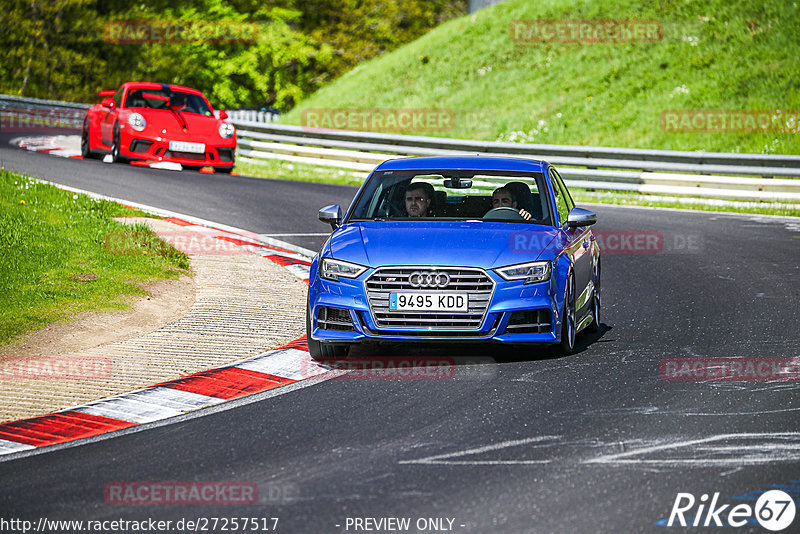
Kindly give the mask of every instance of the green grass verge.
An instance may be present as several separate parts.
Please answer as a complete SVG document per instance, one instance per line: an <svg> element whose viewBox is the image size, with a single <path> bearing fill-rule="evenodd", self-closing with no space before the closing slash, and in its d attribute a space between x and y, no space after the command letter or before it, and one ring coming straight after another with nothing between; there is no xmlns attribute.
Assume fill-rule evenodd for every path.
<svg viewBox="0 0 800 534"><path fill-rule="evenodd" d="M800 203L793 204L747 201L738 202L737 205L715 204L713 200L703 201L696 201L688 199L677 200L673 197L660 198L656 195L644 195L634 192L604 192L575 188L571 188L570 192L577 203L592 203L650 207L684 209L702 211L772 215L800 217Z"/></svg>
<svg viewBox="0 0 800 534"><path fill-rule="evenodd" d="M129 226L115 221L111 217L142 214L112 202L95 200L85 195L73 194L16 173L0 170L0 345L6 344L19 336L72 316L77 312L95 310L119 310L129 306L127 296L143 296L147 293L138 284L164 279L175 279L189 269L188 257L160 240L144 225ZM120 244L120 236L126 239L125 255L108 246L110 237Z"/></svg>
<svg viewBox="0 0 800 534"><path fill-rule="evenodd" d="M356 109L439 109L452 111L454 120L435 129L398 132L472 139L577 145L756 153L800 154L800 133L795 122L792 133L671 133L660 127L661 112L672 110L769 110L800 111L800 11L795 3L784 0L707 0L702 2L682 0L609 0L602 2L582 0L511 0L443 24L416 41L393 52L364 63L316 93L283 117L283 122L300 125L307 110ZM656 42L602 43L516 43L509 35L512 21L543 20L567 21L600 19L656 21L663 27L664 37Z"/></svg>
<svg viewBox="0 0 800 534"><path fill-rule="evenodd" d="M236 172L241 175L254 177L337 184L358 186L362 184L368 173L360 173L329 167L275 160L261 160L257 163L247 162L237 158L236 167Z"/></svg>

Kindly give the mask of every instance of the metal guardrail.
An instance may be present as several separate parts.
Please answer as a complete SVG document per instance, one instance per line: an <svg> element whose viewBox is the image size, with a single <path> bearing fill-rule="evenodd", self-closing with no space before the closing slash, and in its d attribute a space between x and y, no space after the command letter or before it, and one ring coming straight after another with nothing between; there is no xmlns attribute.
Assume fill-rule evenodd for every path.
<svg viewBox="0 0 800 534"><path fill-rule="evenodd" d="M239 157L255 161L275 159L367 172L386 159L417 155L499 155L545 159L558 166L568 185L593 189L724 198L800 202L800 155L745 154L511 143L337 130L326 130L242 120L239 111L251 112L255 110L231 110L231 120L238 128ZM53 127L78 128L88 104L62 102L5 95L0 95L0 128L5 130L11 119L24 128ZM258 121L267 117L254 116Z"/></svg>
<svg viewBox="0 0 800 534"><path fill-rule="evenodd" d="M788 168L795 169L793 176L800 176L800 155L748 154L693 151L650 150L642 149L516 143L468 140L420 136L337 130L328 130L278 124L263 124L234 120L238 130L261 134L258 138L263 140L272 139L280 142L312 144L318 146L337 146L332 144L325 145L322 141L329 143L336 142L342 147L347 143L356 148L360 145L374 145L379 148L363 148L367 150L384 150L399 153L419 155L425 153L411 150L427 149L434 151L498 154L535 157L545 157L551 162L555 162L554 157L635 162L636 168L647 170L643 165L648 164L663 166L669 163L700 166L696 172L734 172L723 169L713 170L715 166L729 166L736 169L736 174L752 174L771 177L770 169ZM659 168L659 170L682 170L689 172L688 168L678 168L673 169ZM767 174L762 174L762 168L768 168ZM753 167L753 172L744 172Z"/></svg>
<svg viewBox="0 0 800 534"><path fill-rule="evenodd" d="M253 161L274 159L367 172L384 160L413 155L473 155L477 153L543 159L557 165L569 186L594 189L749 200L774 200L800 202L800 156L680 152L648 150L520 144L332 130L315 130L295 126L232 121L238 128L239 156Z"/></svg>
<svg viewBox="0 0 800 534"><path fill-rule="evenodd" d="M243 121L261 123L271 123L277 121L280 117L280 114L265 110L258 110L242 109L238 110L234 109L235 110L227 110L227 112L231 121Z"/></svg>
<svg viewBox="0 0 800 534"><path fill-rule="evenodd" d="M72 103L5 95L0 95L0 131L29 132L56 128L71 130L80 130L82 122L85 111L90 107L88 104Z"/></svg>

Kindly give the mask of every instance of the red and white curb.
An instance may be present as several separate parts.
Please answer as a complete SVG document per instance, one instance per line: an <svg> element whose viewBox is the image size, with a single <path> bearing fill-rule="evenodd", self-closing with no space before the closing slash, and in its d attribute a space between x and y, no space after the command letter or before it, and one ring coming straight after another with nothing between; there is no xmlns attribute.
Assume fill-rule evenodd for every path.
<svg viewBox="0 0 800 534"><path fill-rule="evenodd" d="M0 455L11 454L96 436L181 415L196 410L295 383L327 373L328 369L310 357L304 336L284 346L219 368L200 372L146 388L92 402L45 415L0 424ZM264 239L251 232L194 218L155 208L99 195L57 184L52 184L64 189L118 202L126 206L165 216L167 221L233 244L277 263L307 282L309 277L311 251L274 239Z"/></svg>
<svg viewBox="0 0 800 534"><path fill-rule="evenodd" d="M58 142L59 138L64 136L37 136L35 137L23 137L12 140L12 144L16 144L21 148L31 151L46 153L50 155L67 158L82 158L80 150L65 148L62 143Z"/></svg>
<svg viewBox="0 0 800 534"><path fill-rule="evenodd" d="M0 424L0 455L9 454L101 435L110 432L170 418L227 401L273 389L324 374L330 370L310 358L304 336L280 348L219 368L201 372L139 390L111 397L46 415Z"/></svg>
<svg viewBox="0 0 800 534"><path fill-rule="evenodd" d="M265 240L253 233L244 231L232 232L179 218L168 216L165 220L182 227L189 227L192 231L206 235L210 237L231 243L244 249L257 254L282 266L298 277L308 282L311 262L311 258L308 251L299 247L273 239Z"/></svg>

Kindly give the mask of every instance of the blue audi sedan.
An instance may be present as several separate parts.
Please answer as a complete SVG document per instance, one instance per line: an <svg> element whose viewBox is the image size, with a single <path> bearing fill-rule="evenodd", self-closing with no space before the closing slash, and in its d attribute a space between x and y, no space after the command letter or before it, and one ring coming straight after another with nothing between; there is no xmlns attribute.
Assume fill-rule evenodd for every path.
<svg viewBox="0 0 800 534"><path fill-rule="evenodd" d="M352 344L389 342L491 342L558 345L565 355L574 351L576 334L585 329L597 330L600 319L600 249L589 227L596 222L596 214L576 206L556 169L544 161L513 158L475 156L471 157L419 157L391 160L378 165L360 188L345 215L337 204L319 211L319 218L334 229L311 264L306 322L309 351L314 358L343 358Z"/></svg>

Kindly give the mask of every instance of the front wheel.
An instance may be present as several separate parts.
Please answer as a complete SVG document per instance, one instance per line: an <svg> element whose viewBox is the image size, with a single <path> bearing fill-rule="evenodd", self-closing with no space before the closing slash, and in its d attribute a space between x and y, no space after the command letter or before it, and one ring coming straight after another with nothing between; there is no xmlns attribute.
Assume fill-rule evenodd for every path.
<svg viewBox="0 0 800 534"><path fill-rule="evenodd" d="M592 300L592 312L593 318L592 322L588 325L587 330L590 332L596 332L600 329L601 306L600 275L600 263L598 262L595 271L594 282L594 286Z"/></svg>
<svg viewBox="0 0 800 534"><path fill-rule="evenodd" d="M311 334L312 331L310 315L310 306L307 306L306 313L306 338L310 356L315 359L322 360L329 360L343 358L347 356L350 348L350 344L334 344L317 341L312 339Z"/></svg>
<svg viewBox="0 0 800 534"><path fill-rule="evenodd" d="M560 352L565 355L572 354L574 350L577 331L575 301L575 282L573 274L570 273L567 281L564 302L564 308L562 317L561 341L558 347Z"/></svg>
<svg viewBox="0 0 800 534"><path fill-rule="evenodd" d="M81 137L81 157L84 159L90 159L94 157L94 154L91 149L90 142L90 137L91 133L88 119L84 119Z"/></svg>
<svg viewBox="0 0 800 534"><path fill-rule="evenodd" d="M111 150L111 155L112 163L116 163L121 161L120 150L120 130L119 123L115 123L113 131L113 136Z"/></svg>

